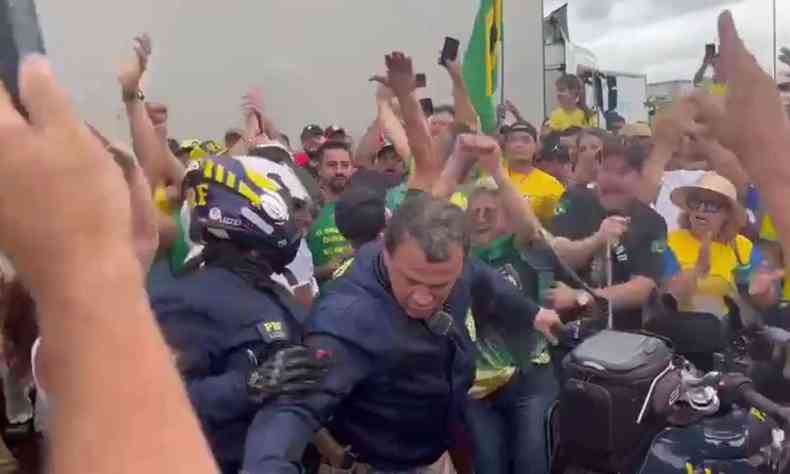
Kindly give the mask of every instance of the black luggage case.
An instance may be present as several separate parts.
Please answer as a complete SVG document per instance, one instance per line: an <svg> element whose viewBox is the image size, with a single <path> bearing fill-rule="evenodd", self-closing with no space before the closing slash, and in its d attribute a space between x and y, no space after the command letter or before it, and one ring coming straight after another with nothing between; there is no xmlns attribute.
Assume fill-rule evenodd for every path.
<svg viewBox="0 0 790 474"><path fill-rule="evenodd" d="M572 458L587 467L609 471L620 471L630 451L638 447L642 438L654 431L654 422L649 413L650 404L646 400L650 394L653 383L670 369L673 356L672 347L664 340L650 335L604 330L585 341L565 358L562 390L560 396L560 436L564 451L572 453Z"/></svg>

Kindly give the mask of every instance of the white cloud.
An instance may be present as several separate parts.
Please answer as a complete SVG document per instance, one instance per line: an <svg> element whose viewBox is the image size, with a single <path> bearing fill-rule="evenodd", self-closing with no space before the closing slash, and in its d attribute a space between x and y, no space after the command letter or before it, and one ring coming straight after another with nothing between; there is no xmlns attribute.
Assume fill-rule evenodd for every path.
<svg viewBox="0 0 790 474"><path fill-rule="evenodd" d="M725 8L731 8L747 45L769 73L773 65L772 0L696 0L690 2L651 0L569 0L569 19L572 41L595 52L601 68L631 72L647 73L649 81L656 81L691 78L700 64L706 43L717 41L716 16ZM777 2L778 26L790 24L790 5ZM790 44L790 30L778 31L778 46ZM546 0L545 7L549 11L563 4L564 0ZM595 3L597 7L590 9L590 3Z"/></svg>

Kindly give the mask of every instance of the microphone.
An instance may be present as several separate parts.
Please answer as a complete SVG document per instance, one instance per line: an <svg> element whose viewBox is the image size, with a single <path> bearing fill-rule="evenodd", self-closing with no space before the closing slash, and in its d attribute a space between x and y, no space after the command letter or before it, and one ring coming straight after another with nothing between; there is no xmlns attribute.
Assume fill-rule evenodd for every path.
<svg viewBox="0 0 790 474"><path fill-rule="evenodd" d="M449 313L443 310L440 310L432 315L432 316L424 321L430 331L435 334L441 336L447 336L453 326L453 318Z"/></svg>

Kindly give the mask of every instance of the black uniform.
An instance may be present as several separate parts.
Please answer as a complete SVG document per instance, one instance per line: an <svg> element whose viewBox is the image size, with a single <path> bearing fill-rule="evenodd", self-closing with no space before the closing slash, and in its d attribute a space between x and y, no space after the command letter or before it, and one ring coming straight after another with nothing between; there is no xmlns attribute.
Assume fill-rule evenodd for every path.
<svg viewBox="0 0 790 474"><path fill-rule="evenodd" d="M194 273L152 290L151 302L167 341L177 357L177 363L185 379L189 395L216 458L225 473L237 473L241 467L244 445L249 426L260 406L250 401L247 390L247 377L250 371L276 349L299 342L301 338L300 320L305 315L297 313L298 309L279 296L277 291L256 285L254 271L238 272L210 264Z"/></svg>
<svg viewBox="0 0 790 474"><path fill-rule="evenodd" d="M371 243L360 249L348 274L337 280L331 291L314 308L306 324L306 346L331 352L335 362L325 380L322 393L267 405L257 416L251 428L245 458L245 470L250 474L297 473L299 458L312 433L327 421L331 431L342 444L350 445L361 461L379 470L402 471L432 464L448 449L450 442L450 425L458 419L474 376L473 347L464 322L471 304L482 314L510 314L531 325L539 308L521 295L503 276L476 260L467 260L462 275L443 307L453 325L443 336L442 325L410 318L399 305L390 291L389 280L382 258L382 243Z"/></svg>

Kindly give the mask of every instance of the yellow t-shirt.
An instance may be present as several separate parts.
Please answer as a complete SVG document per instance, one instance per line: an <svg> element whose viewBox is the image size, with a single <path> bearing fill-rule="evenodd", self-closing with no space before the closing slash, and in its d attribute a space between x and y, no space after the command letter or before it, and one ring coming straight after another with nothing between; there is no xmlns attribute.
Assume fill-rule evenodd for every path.
<svg viewBox="0 0 790 474"><path fill-rule="evenodd" d="M508 170L508 174L513 184L521 195L529 199L532 209L541 222L545 225L555 216L555 210L560 200L565 192L565 187L557 179L541 170L534 168L529 174L521 173Z"/></svg>
<svg viewBox="0 0 790 474"><path fill-rule="evenodd" d="M572 112L568 112L562 108L557 108L552 113L550 117L550 126L553 131L560 132L564 131L572 127L588 128L597 127L597 119L593 116L588 119L583 110L577 108Z"/></svg>
<svg viewBox="0 0 790 474"><path fill-rule="evenodd" d="M163 186L158 186L154 192L154 201L156 206L163 214L167 215L171 215L172 211L169 200L168 200L166 188Z"/></svg>
<svg viewBox="0 0 790 474"><path fill-rule="evenodd" d="M727 92L727 88L726 84L715 82L711 79L707 79L702 81L701 86L706 90L712 95L721 97L725 97Z"/></svg>
<svg viewBox="0 0 790 474"><path fill-rule="evenodd" d="M709 274L698 282L697 293L692 304L698 307L682 308L684 310L700 310L699 305L707 306L712 305L724 311L719 314L726 314L727 310L722 297L729 295L736 287L735 272L739 265L749 265L752 260L753 243L747 238L739 234L735 241L735 246L723 244L719 242L712 242L710 250L710 269ZM670 233L668 237L668 246L675 256L680 267L684 271L693 270L697 263L702 243L688 230L682 229ZM738 251L738 256L736 257L734 246ZM700 302L707 299L707 303Z"/></svg>

